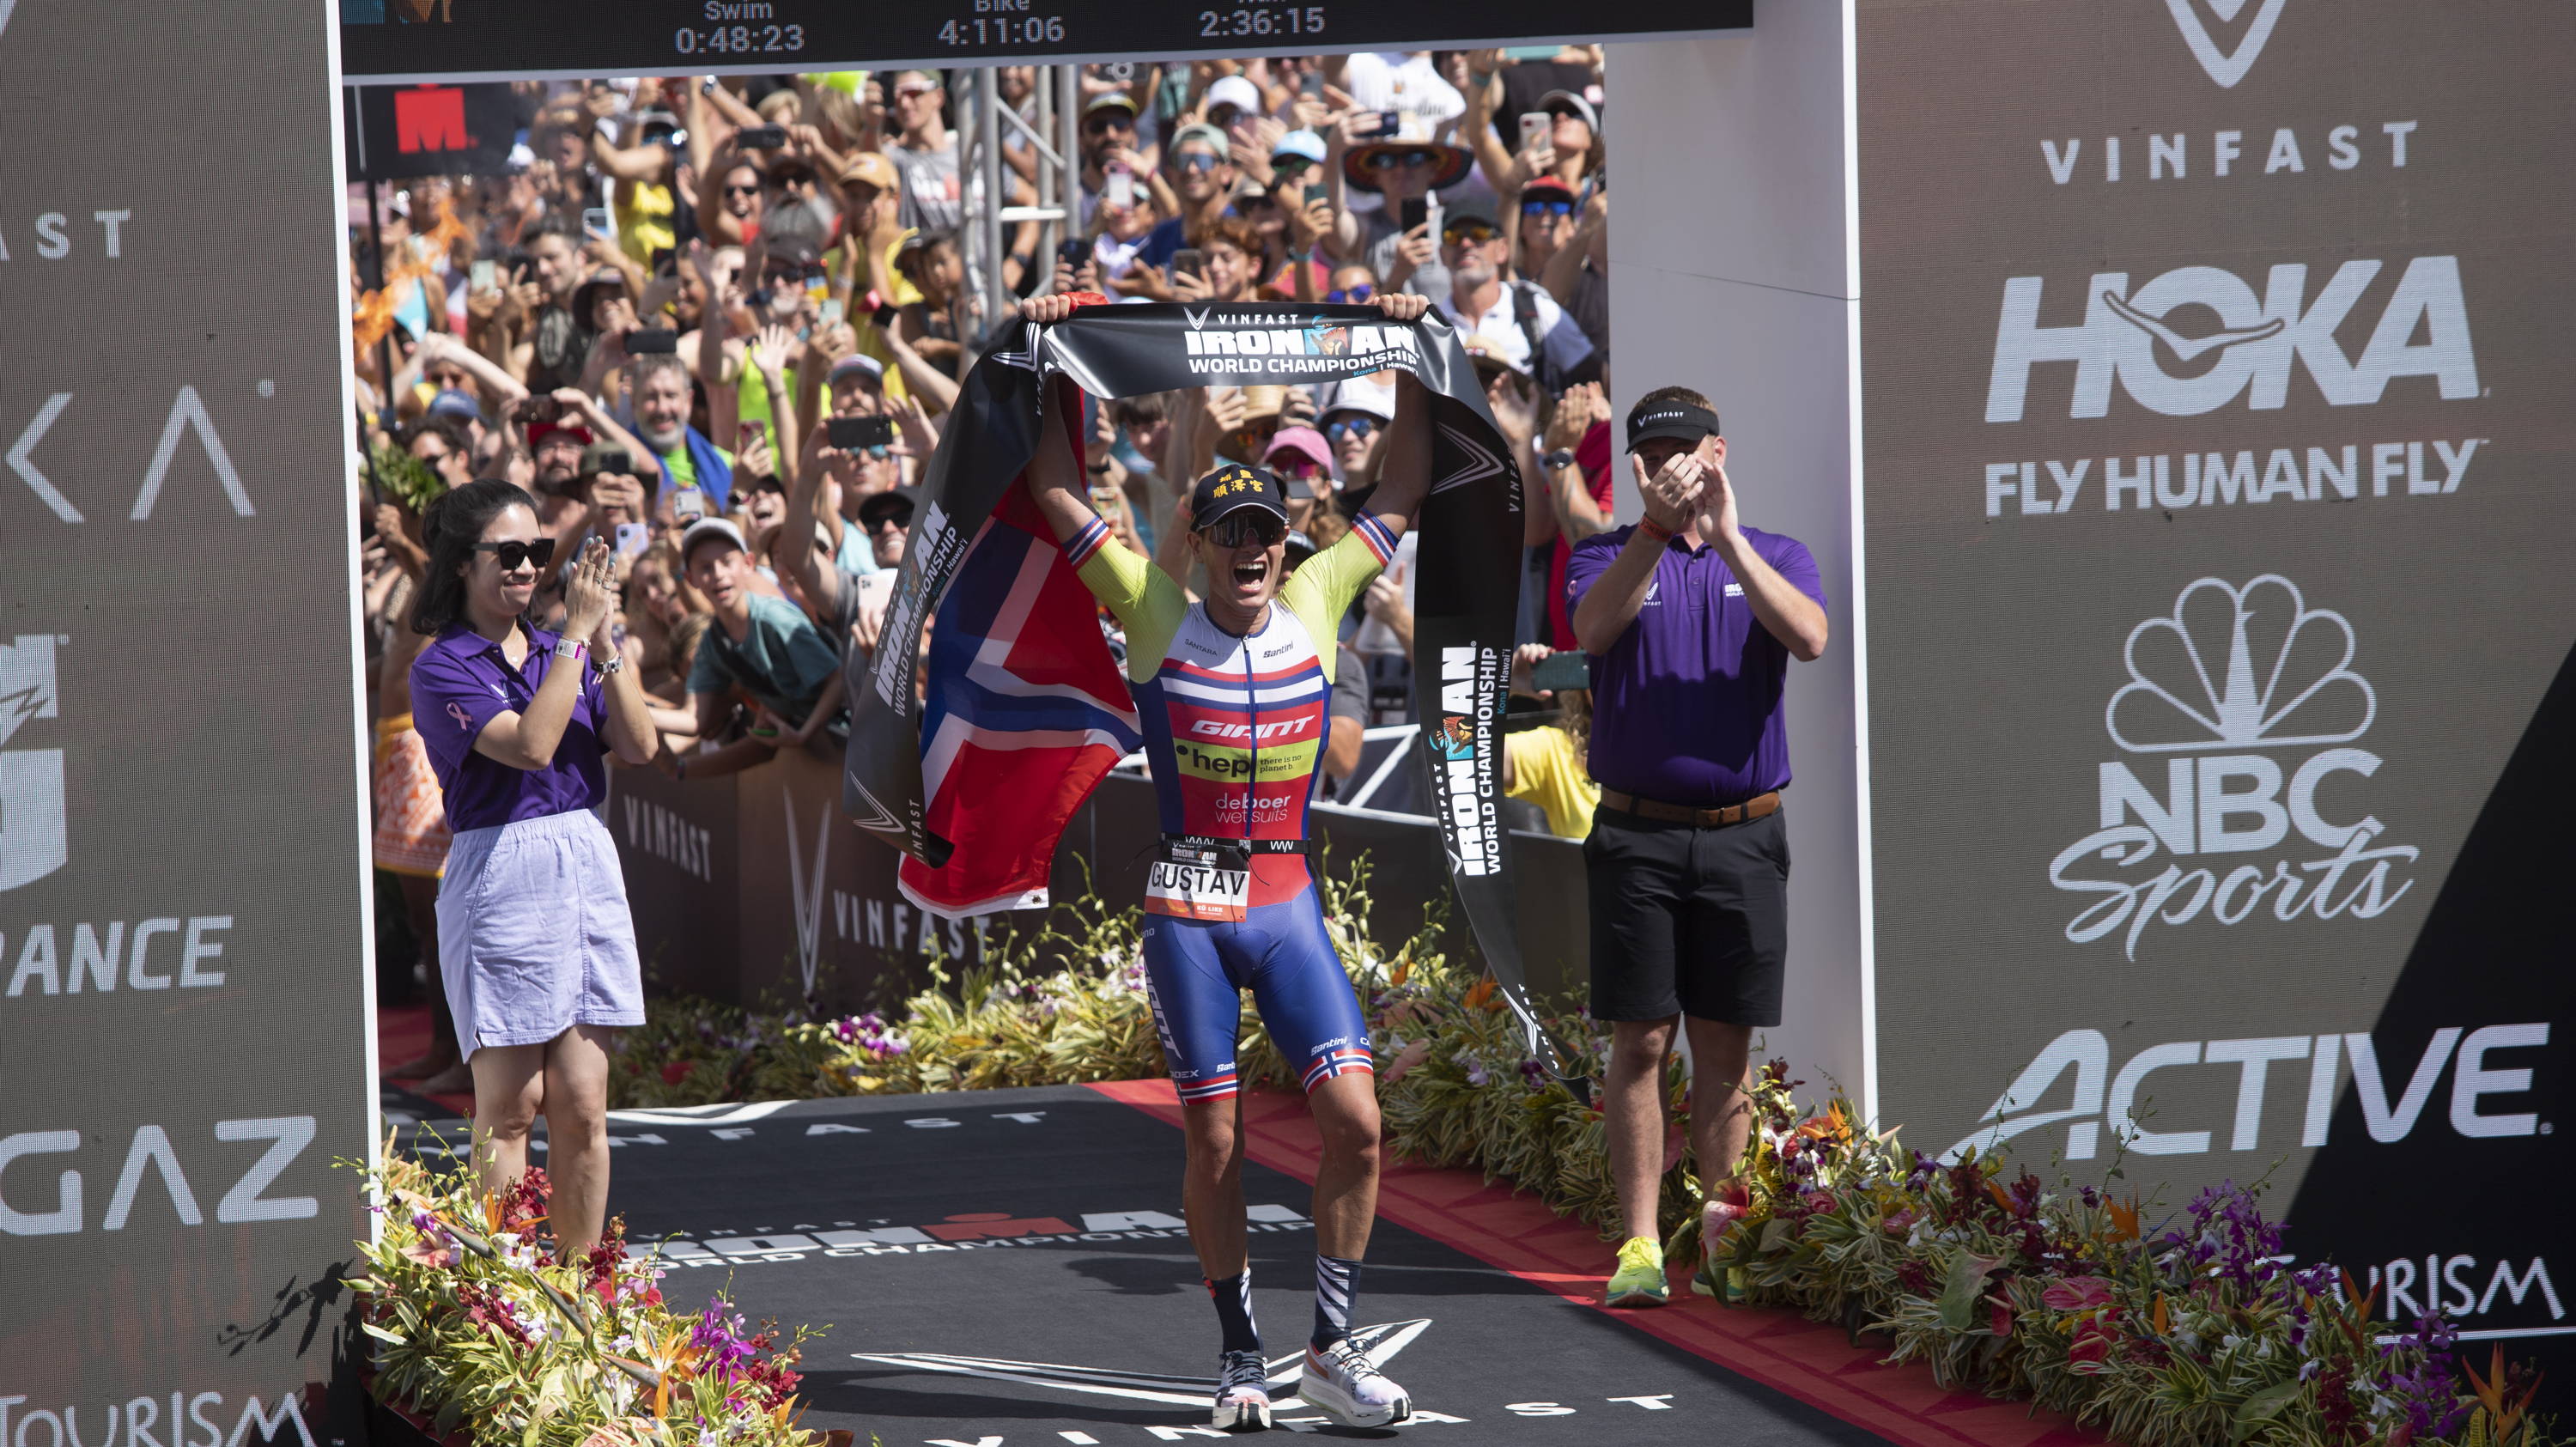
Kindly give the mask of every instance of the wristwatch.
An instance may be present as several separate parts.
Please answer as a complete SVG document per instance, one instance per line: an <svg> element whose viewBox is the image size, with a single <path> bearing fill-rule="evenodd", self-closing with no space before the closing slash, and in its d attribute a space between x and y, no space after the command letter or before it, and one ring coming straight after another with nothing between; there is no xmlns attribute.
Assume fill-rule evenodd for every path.
<svg viewBox="0 0 2576 1447"><path fill-rule="evenodd" d="M621 672L624 666L623 655L611 653L605 661L597 664L597 671L604 676L612 676Z"/></svg>
<svg viewBox="0 0 2576 1447"><path fill-rule="evenodd" d="M1543 460L1544 466L1551 471L1562 470L1576 465L1576 455L1571 449L1559 448L1546 454Z"/></svg>

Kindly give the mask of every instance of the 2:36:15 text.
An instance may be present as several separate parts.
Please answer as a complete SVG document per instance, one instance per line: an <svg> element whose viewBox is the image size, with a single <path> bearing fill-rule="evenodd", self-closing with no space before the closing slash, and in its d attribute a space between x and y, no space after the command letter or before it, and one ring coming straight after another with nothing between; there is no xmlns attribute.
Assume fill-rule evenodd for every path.
<svg viewBox="0 0 2576 1447"><path fill-rule="evenodd" d="M1201 37L1237 37L1255 35L1296 35L1319 34L1325 30L1325 8L1320 5L1274 9L1204 10L1200 12Z"/></svg>

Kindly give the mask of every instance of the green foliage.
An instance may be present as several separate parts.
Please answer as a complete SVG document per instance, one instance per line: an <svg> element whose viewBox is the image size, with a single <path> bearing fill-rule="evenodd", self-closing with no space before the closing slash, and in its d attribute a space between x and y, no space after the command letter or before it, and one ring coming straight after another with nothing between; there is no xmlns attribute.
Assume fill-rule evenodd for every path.
<svg viewBox="0 0 2576 1447"><path fill-rule="evenodd" d="M376 485L386 500L399 502L416 515L425 515L428 505L448 489L430 466L400 447L385 443L375 448L369 459Z"/></svg>

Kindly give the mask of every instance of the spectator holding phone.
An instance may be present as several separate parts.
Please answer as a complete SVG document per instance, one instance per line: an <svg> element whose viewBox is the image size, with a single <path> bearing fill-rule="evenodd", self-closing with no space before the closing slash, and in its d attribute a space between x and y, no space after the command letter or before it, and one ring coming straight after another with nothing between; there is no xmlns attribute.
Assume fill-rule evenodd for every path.
<svg viewBox="0 0 2576 1447"><path fill-rule="evenodd" d="M1335 135L1341 162L1327 173L1338 186L1379 195L1384 204L1374 211L1356 213L1341 207L1336 228L1340 254L1364 261L1387 289L1437 298L1448 293L1451 283L1431 219L1435 192L1464 180L1473 163L1467 149L1443 143L1388 137L1361 129L1379 118L1366 111L1352 113Z"/></svg>
<svg viewBox="0 0 2576 1447"><path fill-rule="evenodd" d="M1506 796L1536 804L1545 813L1549 832L1561 838L1586 839L1591 832L1601 789L1588 773L1587 755L1592 727L1588 659L1580 652L1558 652L1541 643L1523 644L1516 650L1510 680L1511 693L1558 712L1557 719L1531 727L1506 729L1502 780Z"/></svg>
<svg viewBox="0 0 2576 1447"><path fill-rule="evenodd" d="M1780 1024L1786 950L1788 854L1780 791L1791 781L1783 700L1788 663L1821 657L1829 632L1819 571L1804 544L1742 525L1717 415L1706 397L1683 387L1650 391L1627 415L1627 447L1646 510L1640 523L1595 534L1575 546L1566 584L1575 635L1591 658L1597 748L1587 751L1589 772L1603 787L1586 851L1592 927L1591 1013L1614 1031L1604 1105L1610 1159L1627 1233L1607 1295L1610 1306L1659 1306L1668 1295L1657 1215L1665 1136L1664 1064L1678 1025L1687 1030L1693 1067L1691 1135L1706 1193L1705 1240L1717 1243L1748 1201L1736 1174L1748 1137L1749 1046L1753 1030ZM1723 1291L1704 1264L1700 1289Z"/></svg>

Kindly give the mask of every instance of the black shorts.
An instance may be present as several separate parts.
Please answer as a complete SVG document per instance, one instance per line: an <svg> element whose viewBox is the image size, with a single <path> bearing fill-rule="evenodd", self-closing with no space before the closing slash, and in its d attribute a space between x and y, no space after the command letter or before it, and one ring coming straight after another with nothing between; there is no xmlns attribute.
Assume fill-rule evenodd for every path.
<svg viewBox="0 0 2576 1447"><path fill-rule="evenodd" d="M1777 1026L1781 1020L1787 926L1788 849L1784 811L1733 825L1709 828L1647 819L1603 806L1585 843L1591 940L1591 1014L1607 1021L1652 1021L1680 1015L1745 1026Z"/></svg>

